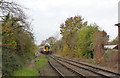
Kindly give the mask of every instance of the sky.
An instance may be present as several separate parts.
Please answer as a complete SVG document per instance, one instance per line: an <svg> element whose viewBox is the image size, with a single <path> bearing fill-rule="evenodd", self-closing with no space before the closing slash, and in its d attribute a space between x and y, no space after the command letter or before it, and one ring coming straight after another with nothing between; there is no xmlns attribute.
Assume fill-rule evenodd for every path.
<svg viewBox="0 0 120 78"><path fill-rule="evenodd" d="M79 15L83 17L86 22L87 20L89 24L91 24L95 23L99 26L101 30L105 30L110 37L110 40L114 39L117 36L118 32L118 27L114 26L117 22L118 24L118 3L120 0L16 0L16 2L17 2L23 6L30 9L25 10L25 12L28 17L28 18L32 20L32 25L33 31L35 38L35 42L38 46L42 41L42 40L46 40L45 39L50 37L53 36L60 38L60 24L65 22L66 19L70 17L73 17Z"/></svg>

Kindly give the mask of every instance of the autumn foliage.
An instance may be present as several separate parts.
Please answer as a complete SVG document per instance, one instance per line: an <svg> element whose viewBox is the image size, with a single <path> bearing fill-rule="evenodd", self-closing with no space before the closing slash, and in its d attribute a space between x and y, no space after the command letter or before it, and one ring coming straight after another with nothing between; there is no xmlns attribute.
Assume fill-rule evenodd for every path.
<svg viewBox="0 0 120 78"><path fill-rule="evenodd" d="M34 40L32 33L25 29L23 25L22 27L18 22L19 21L15 21L12 19L18 19L16 18L15 18L9 14L3 19L4 22L2 24L2 44L3 54L2 52L3 56L3 76L10 75L12 75L13 72L24 64L25 60L24 62L23 59L32 58L30 57L33 53L34 49L35 44L34 46L34 42L33 38ZM11 66L13 67L10 67Z"/></svg>
<svg viewBox="0 0 120 78"><path fill-rule="evenodd" d="M65 22L60 25L60 33L62 36L62 38L56 42L55 43L53 49L53 51L58 53L59 54L63 56L65 56L73 58L78 58L89 59L93 59L98 62L102 62L102 59L103 61L105 56L104 49L104 43L105 45L107 41L108 43L108 36L106 32L105 31L101 31L97 25L98 24L92 24L88 25L87 21L84 21L84 17L83 19L82 16L77 16L73 17L67 18Z"/></svg>
<svg viewBox="0 0 120 78"><path fill-rule="evenodd" d="M104 31L95 31L94 35L93 33L93 37L94 43L93 41L94 54L95 58L94 58L98 63L102 62L105 58L105 56L104 45L108 42L108 38L110 37L108 37L106 32Z"/></svg>
<svg viewBox="0 0 120 78"><path fill-rule="evenodd" d="M0 3L1 4L3 5L0 8L0 9L3 13L0 20L1 21L0 24L2 28L2 35L0 36L2 39L2 68L3 68L2 71L2 75L5 76L12 76L14 72L15 71L23 67L27 60L28 60L33 57L35 47L33 34L31 32L30 24L27 20L26 22L26 18L23 17L25 17L21 7L17 4L13 2L9 2L5 0L2 0ZM5 9L2 7L7 7L8 9L5 8Z"/></svg>

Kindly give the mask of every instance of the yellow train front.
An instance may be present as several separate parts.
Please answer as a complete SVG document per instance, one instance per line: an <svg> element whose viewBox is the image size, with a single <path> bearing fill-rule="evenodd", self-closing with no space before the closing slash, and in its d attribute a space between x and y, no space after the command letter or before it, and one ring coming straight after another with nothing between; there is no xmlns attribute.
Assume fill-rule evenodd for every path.
<svg viewBox="0 0 120 78"><path fill-rule="evenodd" d="M52 52L50 46L42 46L41 48L40 46L40 51L41 53L46 55L51 54L52 54Z"/></svg>

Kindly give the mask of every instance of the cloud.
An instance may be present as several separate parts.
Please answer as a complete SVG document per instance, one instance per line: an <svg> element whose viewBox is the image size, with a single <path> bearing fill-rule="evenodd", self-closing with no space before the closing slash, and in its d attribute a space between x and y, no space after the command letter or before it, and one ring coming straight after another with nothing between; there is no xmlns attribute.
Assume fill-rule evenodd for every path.
<svg viewBox="0 0 120 78"><path fill-rule="evenodd" d="M62 23L69 17L77 15L81 15L87 21L90 23L94 23L95 22L112 37L109 39L112 39L116 37L117 35L117 27L114 26L115 22L116 24L118 20L118 10L117 12L118 5L118 1L120 0L20 0L19 3L20 3L26 7L30 8L29 9L26 14L31 18L34 19L33 24L33 29L35 37L37 41L35 42L38 44L40 44L41 41L49 37L54 35L56 31L57 32L60 32L59 29L60 24Z"/></svg>

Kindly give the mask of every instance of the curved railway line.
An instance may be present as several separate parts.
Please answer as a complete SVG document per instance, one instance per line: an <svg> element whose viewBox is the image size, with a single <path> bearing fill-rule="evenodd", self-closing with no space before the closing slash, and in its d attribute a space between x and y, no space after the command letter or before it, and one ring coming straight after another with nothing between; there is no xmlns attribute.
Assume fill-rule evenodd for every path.
<svg viewBox="0 0 120 78"><path fill-rule="evenodd" d="M49 63L54 70L58 72L56 73L60 73L58 74L63 77L68 76L72 76L83 77L81 78L85 77L84 78L90 77L94 77L95 76L101 78L120 78L120 74L118 73L117 73L110 71L99 68L89 65L82 63L81 63L77 61L72 60L63 58L62 57L54 56L49 56ZM66 73L68 71L71 73L66 74L64 73L65 71L66 68L67 69ZM55 61L54 62L50 61L51 59ZM59 65L59 66L56 64L54 63L58 63ZM64 71L62 71L63 69ZM62 68L63 67L65 68Z"/></svg>
<svg viewBox="0 0 120 78"><path fill-rule="evenodd" d="M59 76L65 78L67 76L73 77L71 76L78 78L76 77L81 78L82 77L83 78L87 78L85 76L78 72L63 64L59 61L55 59L55 58L50 56L50 57L47 58L49 59L48 62L53 69L57 72Z"/></svg>
<svg viewBox="0 0 120 78"><path fill-rule="evenodd" d="M64 77L62 73L49 61L48 60L49 65L59 74L57 75Z"/></svg>

